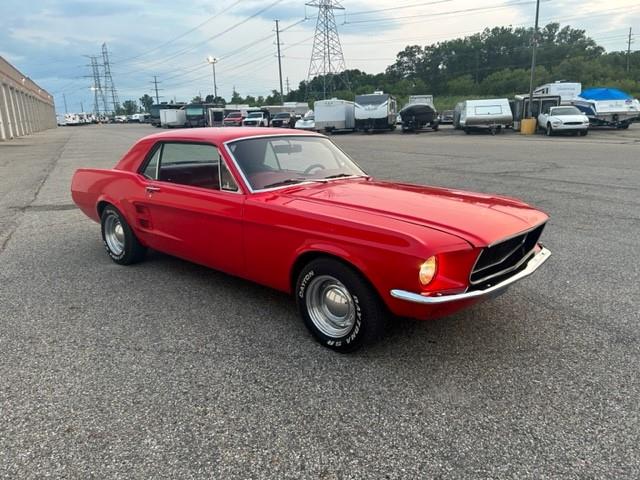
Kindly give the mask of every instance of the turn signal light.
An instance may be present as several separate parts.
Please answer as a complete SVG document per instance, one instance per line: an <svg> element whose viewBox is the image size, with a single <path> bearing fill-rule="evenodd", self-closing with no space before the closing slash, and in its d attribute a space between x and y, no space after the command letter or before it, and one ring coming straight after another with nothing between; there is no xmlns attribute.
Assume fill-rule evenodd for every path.
<svg viewBox="0 0 640 480"><path fill-rule="evenodd" d="M437 260L436 256L430 256L425 262L421 264L419 271L419 280L422 285L426 286L432 281L435 276L437 268Z"/></svg>

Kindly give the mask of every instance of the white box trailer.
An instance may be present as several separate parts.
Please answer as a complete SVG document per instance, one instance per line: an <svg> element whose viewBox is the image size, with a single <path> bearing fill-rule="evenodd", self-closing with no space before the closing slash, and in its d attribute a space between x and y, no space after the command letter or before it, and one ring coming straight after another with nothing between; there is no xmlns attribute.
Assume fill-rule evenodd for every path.
<svg viewBox="0 0 640 480"><path fill-rule="evenodd" d="M567 105L571 104L571 101L578 97L582 90L582 85L578 82L571 82L558 81L545 84L535 89L533 93L535 95L548 95L559 96L563 105Z"/></svg>
<svg viewBox="0 0 640 480"><path fill-rule="evenodd" d="M161 126L164 128L183 128L186 124L186 114L185 110L179 109L164 109L160 110L160 114Z"/></svg>
<svg viewBox="0 0 640 480"><path fill-rule="evenodd" d="M315 129L321 131L331 132L336 131L351 131L355 130L355 103L348 101L335 98L327 100L321 100L314 102L314 107Z"/></svg>
<svg viewBox="0 0 640 480"><path fill-rule="evenodd" d="M461 129L468 133L474 130L490 130L492 135L513 124L513 117L508 99L504 98L494 99L468 100L464 101L461 109L459 123Z"/></svg>

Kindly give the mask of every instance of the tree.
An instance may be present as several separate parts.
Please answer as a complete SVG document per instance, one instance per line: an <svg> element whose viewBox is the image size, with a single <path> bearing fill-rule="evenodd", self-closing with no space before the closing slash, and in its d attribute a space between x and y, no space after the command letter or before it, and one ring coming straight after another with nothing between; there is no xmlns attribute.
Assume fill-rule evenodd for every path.
<svg viewBox="0 0 640 480"><path fill-rule="evenodd" d="M190 103L195 104L199 104L204 103L202 97L199 95L193 98Z"/></svg>
<svg viewBox="0 0 640 480"><path fill-rule="evenodd" d="M153 98L147 94L144 94L139 100L142 108L144 108L144 111L148 113L149 111L150 113L150 109L154 102Z"/></svg>
<svg viewBox="0 0 640 480"><path fill-rule="evenodd" d="M122 105L121 110L120 108L120 113L126 115L132 115L138 112L138 106L135 100L125 100Z"/></svg>

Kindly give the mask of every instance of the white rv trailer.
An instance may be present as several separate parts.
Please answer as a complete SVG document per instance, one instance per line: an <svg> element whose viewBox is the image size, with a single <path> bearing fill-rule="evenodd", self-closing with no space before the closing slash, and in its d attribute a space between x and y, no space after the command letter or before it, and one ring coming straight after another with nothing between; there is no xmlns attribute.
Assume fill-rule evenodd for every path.
<svg viewBox="0 0 640 480"><path fill-rule="evenodd" d="M334 98L327 100L321 100L314 102L314 107L315 129L321 131L333 132L334 131L340 131L355 130L355 106L353 102Z"/></svg>
<svg viewBox="0 0 640 480"><path fill-rule="evenodd" d="M186 125L186 114L185 110L179 109L164 109L160 110L160 114L161 126L164 128L172 128L176 127L181 128Z"/></svg>
<svg viewBox="0 0 640 480"><path fill-rule="evenodd" d="M488 130L493 134L500 132L503 127L505 128L512 125L513 121L513 117L508 99L504 98L500 99L464 100L460 113L459 125L467 134L474 130Z"/></svg>
<svg viewBox="0 0 640 480"><path fill-rule="evenodd" d="M559 96L563 105L567 105L579 95L582 90L582 84L578 82L572 82L556 81L558 82L549 83L542 85L534 90L534 95L555 95Z"/></svg>
<svg viewBox="0 0 640 480"><path fill-rule="evenodd" d="M376 91L372 94L358 95L355 98L355 122L357 130L366 132L376 130L394 130L396 126L397 108L397 103L394 97L381 91Z"/></svg>

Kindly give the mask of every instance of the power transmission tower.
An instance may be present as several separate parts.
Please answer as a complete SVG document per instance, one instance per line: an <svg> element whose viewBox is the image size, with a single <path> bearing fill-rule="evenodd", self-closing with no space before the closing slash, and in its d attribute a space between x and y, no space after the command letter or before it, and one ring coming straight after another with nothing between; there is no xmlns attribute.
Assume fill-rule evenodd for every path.
<svg viewBox="0 0 640 480"><path fill-rule="evenodd" d="M626 70L628 73L630 69L630 57L631 53L632 33L632 28L630 26L629 30L628 43L626 61L627 59Z"/></svg>
<svg viewBox="0 0 640 480"><path fill-rule="evenodd" d="M91 88L94 93L94 112L98 117L100 114L100 101L101 99L104 107L103 112L104 110L105 114L108 108L107 104L106 97L102 88L102 85L100 77L100 71L97 56L88 56L91 62L90 66L92 70L91 78L93 79L93 85Z"/></svg>
<svg viewBox="0 0 640 480"><path fill-rule="evenodd" d="M318 8L318 14L307 82L307 97L309 93L309 84L314 77L322 76L323 82L323 98L327 99L327 93L331 93L335 88L336 81L335 76L341 73L338 77L347 89L351 88L344 72L346 67L335 19L334 10L345 10L338 0L313 0L305 5Z"/></svg>
<svg viewBox="0 0 640 480"><path fill-rule="evenodd" d="M154 75L154 79L152 83L154 84L155 95L156 99L156 104L160 104L159 99L160 97L158 93L159 91L158 87L158 83L162 83L163 82L158 82L157 78L158 77Z"/></svg>
<svg viewBox="0 0 640 480"><path fill-rule="evenodd" d="M280 89L281 103L284 103L283 86L282 74L281 55L279 32L279 20L275 20L276 28L277 51L278 60L279 76L279 83Z"/></svg>
<svg viewBox="0 0 640 480"><path fill-rule="evenodd" d="M105 92L110 92L112 104L112 110L114 115L115 115L120 106L116 88L112 78L108 51L106 43L103 43L102 47L102 51L104 74L104 86Z"/></svg>

